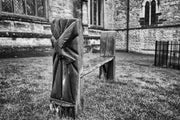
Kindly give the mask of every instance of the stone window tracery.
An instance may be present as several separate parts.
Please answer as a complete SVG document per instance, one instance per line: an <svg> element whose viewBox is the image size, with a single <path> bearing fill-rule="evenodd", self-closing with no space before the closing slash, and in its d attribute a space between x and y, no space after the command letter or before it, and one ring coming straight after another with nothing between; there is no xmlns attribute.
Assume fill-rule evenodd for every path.
<svg viewBox="0 0 180 120"><path fill-rule="evenodd" d="M154 0L151 2L151 23L152 25L156 24L156 1Z"/></svg>
<svg viewBox="0 0 180 120"><path fill-rule="evenodd" d="M14 14L19 15L30 16L41 17L45 18L46 16L46 11L45 13L46 7L46 3L47 3L46 1L48 0L0 0L0 12L6 14L12 14L10 15Z"/></svg>
<svg viewBox="0 0 180 120"><path fill-rule="evenodd" d="M158 23L159 25L158 16L162 14L158 11L160 11L159 4L160 4L159 0L144 0L142 4L141 14L140 15L140 19L139 21L141 26L156 26Z"/></svg>

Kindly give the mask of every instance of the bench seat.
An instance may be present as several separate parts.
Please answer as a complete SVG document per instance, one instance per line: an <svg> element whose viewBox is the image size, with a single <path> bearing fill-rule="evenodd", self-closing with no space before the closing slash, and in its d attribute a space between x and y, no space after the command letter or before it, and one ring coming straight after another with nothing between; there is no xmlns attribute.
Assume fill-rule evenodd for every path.
<svg viewBox="0 0 180 120"><path fill-rule="evenodd" d="M84 78L83 77L91 72L96 69L100 67L106 63L108 63L108 62L113 60L114 59L114 55L113 57L99 57L92 59L91 58L88 62L88 67L84 68L82 74L81 72L80 78Z"/></svg>
<svg viewBox="0 0 180 120"><path fill-rule="evenodd" d="M94 70L99 68L103 65L115 59L113 58L115 57L96 57L98 58L91 59L87 61L88 65L89 66L85 67L80 75L80 78L82 78L93 71ZM52 104L56 104L60 106L67 107L74 107L75 105L76 104L72 104L72 103L61 100L56 99L52 98L49 99L54 102L52 102Z"/></svg>

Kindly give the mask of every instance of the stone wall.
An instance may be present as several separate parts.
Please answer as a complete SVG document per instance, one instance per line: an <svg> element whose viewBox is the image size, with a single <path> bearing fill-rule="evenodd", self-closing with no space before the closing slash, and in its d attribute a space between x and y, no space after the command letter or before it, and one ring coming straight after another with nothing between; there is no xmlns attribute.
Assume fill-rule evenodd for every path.
<svg viewBox="0 0 180 120"><path fill-rule="evenodd" d="M158 9L156 11L162 15L159 15L158 21L156 22L159 22L158 26L171 25L175 25L180 24L180 1L178 0L160 0L159 3ZM139 21L142 16L144 16L144 13L142 5L143 1L144 0L130 0L130 20L129 25L130 23L130 28L142 27L141 26ZM119 21L121 25L122 22ZM125 13L124 14L125 16Z"/></svg>
<svg viewBox="0 0 180 120"><path fill-rule="evenodd" d="M5 37L1 37L0 40L0 47L7 47L9 48L18 47L16 48L21 47L36 47L41 46L45 47L43 46L49 46L47 47L51 46L51 43L49 38L15 38Z"/></svg>
<svg viewBox="0 0 180 120"><path fill-rule="evenodd" d="M51 36L51 28L50 24L54 18L60 17L63 18L81 18L81 4L80 0L48 0L47 15L46 21L44 22L38 21L40 22L25 20L26 21L22 21L21 19L12 20L10 19L0 20L0 33L4 34L6 36L2 36L1 34L0 41L0 47L6 47L10 48L17 47L35 47L40 46L38 47L45 46L51 46L50 37L48 36ZM9 34L10 33L13 35L8 36ZM39 33L41 36L40 38L38 35ZM25 36L27 35L32 35L30 36ZM35 34L36 36L33 35ZM11 37L14 36L16 37ZM23 35L24 33L24 37Z"/></svg>
<svg viewBox="0 0 180 120"><path fill-rule="evenodd" d="M164 0L160 2L160 11L162 14L160 17L160 19L166 20L161 24L164 25L173 25L180 24L180 1L178 0Z"/></svg>
<svg viewBox="0 0 180 120"><path fill-rule="evenodd" d="M143 11L142 6L143 0L130 0L130 6L129 33L129 51L139 52L149 54L154 54L155 44L155 40L162 41L172 41L177 40L175 41L180 41L180 1L178 0L166 0L160 1L158 11L158 13L160 13L158 20L159 24L156 26L143 27L141 26L139 21L142 16ZM127 46L126 29L126 21L127 23L126 14L126 1L121 1L115 0L115 10L114 10L116 15L114 17L115 23L113 28L118 29L117 42L116 48L119 50L126 50Z"/></svg>
<svg viewBox="0 0 180 120"><path fill-rule="evenodd" d="M0 32L8 34L6 35L8 36L9 32L13 33L14 34L32 34L31 38L27 37L29 36L25 36L22 38L17 36L17 37L0 37L0 46L4 46L2 47L9 46L13 47L30 46L50 46L50 39L48 38L37 38L33 37L33 34L40 34L50 36L51 34L50 25L48 24L31 23L27 22L15 21L7 20L2 20L4 21L0 21Z"/></svg>
<svg viewBox="0 0 180 120"><path fill-rule="evenodd" d="M127 38L127 32L124 30L120 31L117 31L116 40L116 50L121 50L125 51L127 47L127 40L126 42Z"/></svg>
<svg viewBox="0 0 180 120"><path fill-rule="evenodd" d="M127 0L114 0L114 28L117 29L125 29L127 25L126 26L127 22L127 14L126 16L127 12Z"/></svg>
<svg viewBox="0 0 180 120"><path fill-rule="evenodd" d="M155 45L155 41L180 41L180 25L178 28L178 26L176 27L164 27L160 28L142 29L134 29L129 31L129 51L137 52L141 53L150 54L154 54ZM118 34L116 40L116 49L121 50L126 50L127 46L126 42L127 40L126 35L126 31L118 31Z"/></svg>
<svg viewBox="0 0 180 120"><path fill-rule="evenodd" d="M51 34L50 27L50 25L48 24L31 23L27 22L16 21L6 20L2 20L4 21L0 21L0 32L17 32L30 33L34 33L47 34Z"/></svg>
<svg viewBox="0 0 180 120"><path fill-rule="evenodd" d="M54 18L58 17L65 18L80 18L81 10L81 0L49 0L49 19L51 22Z"/></svg>
<svg viewBox="0 0 180 120"><path fill-rule="evenodd" d="M104 28L107 29L113 29L114 27L114 18L113 20L114 14L114 0L105 0L104 3Z"/></svg>
<svg viewBox="0 0 180 120"><path fill-rule="evenodd" d="M175 40L179 40L180 38L180 7L180 0L159 0L159 6L157 10L158 14L158 24L155 26L149 26L144 27L140 25L140 18L142 18L144 14L142 5L144 0L129 0L130 7L129 16L130 14L129 23L129 50L132 51L147 53L153 53L155 42L157 40L164 40L168 41ZM48 22L44 23L45 22L23 22L19 20L0 20L0 32L3 32L9 34L8 32L26 33L30 33L47 35L51 35L50 23L53 19L57 17L68 18L81 18L81 0L49 0L49 7L47 8L48 14L47 18ZM104 24L103 28L108 29L117 30L116 45L117 50L126 50L127 48L127 0L104 0ZM0 37L0 46L10 46L15 47L20 46L50 46L51 44L49 38L42 37L38 38L34 37L33 38L11 37ZM83 22L86 26L84 30L84 34L91 36L100 36L101 30L93 29L88 29L88 5L87 1L86 4L83 4Z"/></svg>

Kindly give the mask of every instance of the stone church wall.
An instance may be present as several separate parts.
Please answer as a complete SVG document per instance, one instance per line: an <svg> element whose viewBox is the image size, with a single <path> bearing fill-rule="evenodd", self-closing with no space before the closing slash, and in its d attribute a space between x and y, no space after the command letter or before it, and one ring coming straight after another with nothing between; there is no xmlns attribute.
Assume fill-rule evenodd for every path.
<svg viewBox="0 0 180 120"><path fill-rule="evenodd" d="M144 27L140 25L140 19L143 15L142 14L142 4L143 0L130 0L130 9L129 30L129 48L128 46L129 51L139 52L149 54L154 54L155 44L155 40L162 41L180 41L180 1L178 0L166 0L160 1L159 6L159 12L160 14L158 18L158 24L155 26L148 26ZM117 38L117 49L122 50L126 50L127 46L126 41L127 43L127 38L126 36L127 32L126 23L127 25L126 13L126 9L125 5L127 1L121 2L123 1L119 1L119 3L116 1L115 11L116 15L114 18L115 20L115 24L114 28L117 29L118 33ZM119 12L120 14L117 13Z"/></svg>
<svg viewBox="0 0 180 120"><path fill-rule="evenodd" d="M0 40L0 47L1 51L8 52L7 50L11 50L9 51L15 50L22 47L43 47L41 46L47 47L45 46L50 47L51 45L50 39L51 35L51 26L50 26L53 19L58 17L67 18L80 18L81 12L80 7L81 7L80 3L81 4L80 0L47 0L47 8L46 19L42 20L41 19L33 20L32 20L27 17L27 19L22 19L18 17L14 19L14 16L11 18L4 17L4 18L0 20L0 35L1 33ZM6 48L6 51L3 50L3 48ZM0 13L1 15L1 10Z"/></svg>

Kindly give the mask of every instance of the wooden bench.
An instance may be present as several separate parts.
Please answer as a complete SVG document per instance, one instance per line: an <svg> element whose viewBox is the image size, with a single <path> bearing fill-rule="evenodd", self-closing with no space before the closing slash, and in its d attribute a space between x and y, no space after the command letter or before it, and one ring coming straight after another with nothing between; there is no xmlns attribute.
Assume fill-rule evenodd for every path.
<svg viewBox="0 0 180 120"><path fill-rule="evenodd" d="M51 103L50 105L50 109L58 114L59 117L65 116L69 116L74 118L75 120L75 116L77 116L79 112L83 110L84 99L83 94L83 77L90 73L96 69L99 68L99 77L101 77L103 75L106 80L110 81L115 80L115 38L114 40L115 32L113 31L109 31L105 32L105 31L101 33L100 44L100 56L96 58L92 59L91 59L86 63L88 63L88 67L84 68L82 72L79 73L79 80L77 90L77 95L75 103L72 103L59 99L50 98Z"/></svg>
<svg viewBox="0 0 180 120"><path fill-rule="evenodd" d="M92 59L91 59L88 61L87 62L89 67L85 68L81 74L81 78L85 76L93 71L98 68L100 68L99 77L101 77L101 75L104 75L105 79L108 80L114 80L115 78L115 42L114 35L115 37L115 32L111 31L107 31L106 33L105 31L101 33L100 44L100 56L96 58Z"/></svg>

